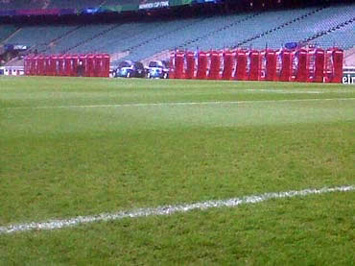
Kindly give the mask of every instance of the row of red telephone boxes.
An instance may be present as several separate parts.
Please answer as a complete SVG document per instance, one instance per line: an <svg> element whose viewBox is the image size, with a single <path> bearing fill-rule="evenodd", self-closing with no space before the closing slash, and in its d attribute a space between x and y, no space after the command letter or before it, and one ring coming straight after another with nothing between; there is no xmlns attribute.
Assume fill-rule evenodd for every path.
<svg viewBox="0 0 355 266"><path fill-rule="evenodd" d="M244 49L221 51L202 51L196 52L188 51L184 52L180 51L171 52L170 63L169 77L177 79L206 79L217 80L221 79L226 80L244 80L259 81L263 80L270 81L277 81L318 82L328 82L337 83L341 82L343 75L343 50L336 48L326 50L322 49L273 50L269 49L261 50L248 50Z"/></svg>
<svg viewBox="0 0 355 266"><path fill-rule="evenodd" d="M65 54L67 55L30 55L25 57L24 62L24 71L25 75L34 76L73 76L96 77L109 77L110 67L110 56L107 54L95 54L73 55Z"/></svg>

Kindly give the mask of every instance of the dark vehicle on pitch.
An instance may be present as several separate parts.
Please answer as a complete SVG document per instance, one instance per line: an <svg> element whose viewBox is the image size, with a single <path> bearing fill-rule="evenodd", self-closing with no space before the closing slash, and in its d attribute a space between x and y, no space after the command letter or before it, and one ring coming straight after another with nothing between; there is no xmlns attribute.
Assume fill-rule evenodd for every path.
<svg viewBox="0 0 355 266"><path fill-rule="evenodd" d="M119 64L117 69L116 70L115 77L122 77L129 78L133 77L140 78L145 78L146 74L146 70L144 66L141 62L133 62L129 60L125 60Z"/></svg>
<svg viewBox="0 0 355 266"><path fill-rule="evenodd" d="M168 64L164 61L157 60L155 61L151 61L148 66L148 70L147 77L150 78L158 78L167 79L169 76L169 69Z"/></svg>

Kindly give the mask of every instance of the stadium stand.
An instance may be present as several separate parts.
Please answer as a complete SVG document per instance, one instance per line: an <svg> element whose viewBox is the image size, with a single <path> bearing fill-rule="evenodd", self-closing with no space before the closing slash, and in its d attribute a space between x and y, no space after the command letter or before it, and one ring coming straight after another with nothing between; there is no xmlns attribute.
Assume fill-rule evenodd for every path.
<svg viewBox="0 0 355 266"><path fill-rule="evenodd" d="M0 27L0 42L4 41L9 37L16 31L17 27L13 25L5 25Z"/></svg>
<svg viewBox="0 0 355 266"><path fill-rule="evenodd" d="M84 43L88 42L102 35L111 31L120 24L94 24L92 25L84 25L77 28L70 33L52 42L52 47L46 49L41 52L48 53L65 53L75 49L77 47Z"/></svg>
<svg viewBox="0 0 355 266"><path fill-rule="evenodd" d="M169 35L170 32L174 32L191 24L195 23L195 20L175 20L173 21L168 21L163 23L159 21L153 22L139 22L127 23L120 25L113 30L79 46L72 50L74 52L84 51L85 52L91 52L99 50L105 52L112 53L129 50L134 50L138 49L143 52L147 49L149 49L146 45L152 40L160 37Z"/></svg>
<svg viewBox="0 0 355 266"><path fill-rule="evenodd" d="M355 23L353 22L351 23L346 23L348 24L341 27L335 27L334 30L327 32L322 36L321 36L314 41L320 46L325 47L331 47L335 45L342 47L345 49L349 49L353 47L355 42Z"/></svg>
<svg viewBox="0 0 355 266"><path fill-rule="evenodd" d="M36 49L39 52L48 54L53 53L108 53L112 55L121 55L112 58L121 59L142 60L153 57L158 54L165 55L164 51L183 49L201 50L244 47L253 47L259 49L267 47L277 49L289 42L319 44L326 48L336 45L344 49L351 49L354 45L355 4L343 4L293 9L249 12L224 15L208 15L189 18L174 19L140 20L127 22L87 24L82 24L74 26L60 25L22 26L16 33L9 37L16 29L16 26L0 26L0 39L3 44L20 44L30 46L32 51ZM103 4L114 4L115 1L88 0L74 1L52 1L47 5L51 7L70 7L97 6ZM22 7L33 1L16 0L2 5L9 7L21 2ZM40 7L44 1L34 1Z"/></svg>
<svg viewBox="0 0 355 266"><path fill-rule="evenodd" d="M66 26L60 25L62 26L27 26L23 27L11 37L6 40L5 44L18 44L30 46L32 51L36 49L36 50L40 51L42 49L51 47L52 43L57 39L68 34L78 27L76 26Z"/></svg>
<svg viewBox="0 0 355 266"><path fill-rule="evenodd" d="M290 23L258 39L248 42L258 49L266 46L277 48L275 47L280 47L286 42L301 42L310 37L330 29L330 28L355 18L355 5L348 6L347 4L343 6L332 6L299 20L294 21L297 23ZM345 49L351 48L344 41L338 40L343 43L338 43L336 44ZM324 37L325 42L331 36L329 35ZM347 28L350 35L351 33L351 28ZM316 43L317 38L313 38L314 43ZM354 24L353 20L350 24Z"/></svg>

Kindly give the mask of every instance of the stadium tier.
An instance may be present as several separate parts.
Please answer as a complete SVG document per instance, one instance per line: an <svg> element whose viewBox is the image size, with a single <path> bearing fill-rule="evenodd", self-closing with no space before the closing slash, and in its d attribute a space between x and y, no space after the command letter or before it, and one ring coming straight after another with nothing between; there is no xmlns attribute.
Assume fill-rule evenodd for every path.
<svg viewBox="0 0 355 266"><path fill-rule="evenodd" d="M51 47L47 47L43 52L48 53L64 53L73 50L77 47L90 42L97 38L101 35L109 31L111 31L119 25L117 24L95 24L91 25L85 25L77 27L72 33L63 36L56 41ZM92 48L91 51L95 51Z"/></svg>
<svg viewBox="0 0 355 266"><path fill-rule="evenodd" d="M33 48L33 52L35 50L45 49L51 47L56 40L69 34L78 27L75 26L25 26L27 27L22 27L14 34L5 40L5 44L16 44L25 45Z"/></svg>
<svg viewBox="0 0 355 266"><path fill-rule="evenodd" d="M302 42L306 40L310 37L315 36L352 19L353 20L350 24L354 25L355 13L355 5L344 6L334 6L322 9L322 10L304 18L294 21L266 35L251 42L254 46L259 48L263 47L267 44L271 47L277 47L288 41ZM350 40L338 39L325 47L331 46L335 44L345 49L347 49L354 45L354 34L351 34L351 28L343 29L349 32ZM340 28L323 37L325 41L331 39L331 35L341 29ZM316 37L311 43L317 43Z"/></svg>
<svg viewBox="0 0 355 266"><path fill-rule="evenodd" d="M349 48L353 47L355 42L355 23L353 22L354 23L349 23L345 26L339 29L336 29L333 31L328 32L324 35L316 39L315 41L319 46L326 47L330 47L334 45L335 44L340 44L342 47Z"/></svg>
<svg viewBox="0 0 355 266"><path fill-rule="evenodd" d="M5 26L0 26L0 41L4 41L7 38L13 33L16 31L16 27L13 25L7 25Z"/></svg>
<svg viewBox="0 0 355 266"><path fill-rule="evenodd" d="M9 37L9 32L13 31L16 26L0 26L0 37L4 44L17 44L30 46L32 51L36 50L44 54L63 53L108 53L112 55L114 60L128 59L133 60L141 60L152 57L160 52L177 49L215 49L243 47L251 47L259 49L266 48L279 48L289 42L318 44L326 48L335 45L344 49L348 49L354 46L355 39L354 34L355 8L354 4L341 5L269 11L259 11L229 15L208 16L170 20L158 19L154 21L143 21L86 25L82 24L77 26L50 25L44 26L23 26ZM101 1L67 1L73 3L97 3ZM62 4L67 2L62 0Z"/></svg>

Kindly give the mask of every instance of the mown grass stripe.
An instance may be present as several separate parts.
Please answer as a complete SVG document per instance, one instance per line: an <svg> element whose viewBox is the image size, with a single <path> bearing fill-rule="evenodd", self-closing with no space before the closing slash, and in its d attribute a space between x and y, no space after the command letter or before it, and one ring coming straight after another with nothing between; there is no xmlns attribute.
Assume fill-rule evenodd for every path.
<svg viewBox="0 0 355 266"><path fill-rule="evenodd" d="M355 98L328 98L324 99L318 98L314 98L310 99L305 99L283 100L256 100L251 101L245 100L247 101L220 101L198 102L176 102L154 103L133 103L113 104L91 105L69 105L47 106L37 106L31 107L27 106L7 107L3 109L65 109L88 108L110 108L133 107L145 107L168 106L188 106L199 105L197 106L206 105L231 105L238 104L273 103L286 103L311 102L334 101L350 101L355 100Z"/></svg>
<svg viewBox="0 0 355 266"><path fill-rule="evenodd" d="M259 203L271 199L275 199L290 198L298 196L304 197L305 196L315 194L321 194L335 192L346 192L355 190L355 186L351 185L352 186L343 186L330 188L312 189L308 189L296 191L278 192L247 196L222 200L214 200L202 202L198 202L189 204L173 205L167 205L154 208L143 208L129 211L122 211L114 213L104 213L92 216L82 216L66 219L50 220L42 222L35 222L9 225L0 227L0 234L9 234L19 232L24 232L34 230L51 230L77 226L83 224L105 221L109 221L118 220L126 218L135 218L153 216L159 216L170 215L176 213L183 213L195 210L204 210L212 208L231 207L235 207L244 204L248 204Z"/></svg>

